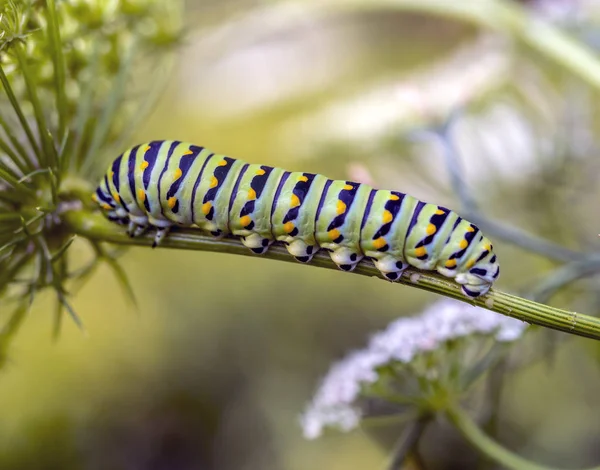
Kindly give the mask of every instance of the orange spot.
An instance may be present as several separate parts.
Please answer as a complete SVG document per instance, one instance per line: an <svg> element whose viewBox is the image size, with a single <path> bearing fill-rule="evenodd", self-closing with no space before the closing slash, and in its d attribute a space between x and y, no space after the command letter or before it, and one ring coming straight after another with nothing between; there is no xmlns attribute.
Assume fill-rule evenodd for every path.
<svg viewBox="0 0 600 470"><path fill-rule="evenodd" d="M186 156L194 154L192 153L194 152L190 149L187 150L187 151L182 154L182 156Z"/></svg>
<svg viewBox="0 0 600 470"><path fill-rule="evenodd" d="M96 193L94 193L91 197L92 201L97 202L98 202L98 198Z"/></svg>
<svg viewBox="0 0 600 470"><path fill-rule="evenodd" d="M265 170L261 168L256 171L256 175L261 176L265 174Z"/></svg>
<svg viewBox="0 0 600 470"><path fill-rule="evenodd" d="M179 179L182 175L182 170L179 168L177 168L174 173L173 177L173 181L175 181Z"/></svg>
<svg viewBox="0 0 600 470"><path fill-rule="evenodd" d="M426 229L426 233L429 235L436 233L437 229L435 225L430 223L427 227Z"/></svg>
<svg viewBox="0 0 600 470"><path fill-rule="evenodd" d="M177 203L177 199L176 197L172 197L167 200L168 207L172 209L176 204Z"/></svg>
<svg viewBox="0 0 600 470"><path fill-rule="evenodd" d="M465 249L468 245L468 243L466 239L462 239L459 244L459 246L461 249Z"/></svg>
<svg viewBox="0 0 600 470"><path fill-rule="evenodd" d="M340 215L346 212L347 207L345 203L343 201L339 200L338 199L336 210L338 215Z"/></svg>
<svg viewBox="0 0 600 470"><path fill-rule="evenodd" d="M116 192L115 191L112 195L114 200L117 202L120 202L120 195Z"/></svg>
<svg viewBox="0 0 600 470"><path fill-rule="evenodd" d="M472 259L470 260L466 263L466 267L470 269L471 268L475 265L475 261L476 260Z"/></svg>
<svg viewBox="0 0 600 470"><path fill-rule="evenodd" d="M387 245L386 239L383 237L379 237L373 241L373 245L375 249L379 249L382 248Z"/></svg>
<svg viewBox="0 0 600 470"><path fill-rule="evenodd" d="M488 243L484 245L484 250L491 251L492 249L491 244Z"/></svg>
<svg viewBox="0 0 600 470"><path fill-rule="evenodd" d="M293 194L292 194L290 202L290 204L292 208L296 207L300 205L300 201L297 195Z"/></svg>
<svg viewBox="0 0 600 470"><path fill-rule="evenodd" d="M308 180L309 179L305 176L303 175L299 177L298 180L299 181L303 182L307 182Z"/></svg>
<svg viewBox="0 0 600 470"><path fill-rule="evenodd" d="M144 148L144 152L146 152L152 148L150 147L152 146L148 145Z"/></svg>
<svg viewBox="0 0 600 470"><path fill-rule="evenodd" d="M393 193L390 197L390 200L395 201L399 200L399 197L397 195L393 195Z"/></svg>
<svg viewBox="0 0 600 470"><path fill-rule="evenodd" d="M421 257L427 254L426 248L424 247L420 247L415 249L415 256L420 257Z"/></svg>
<svg viewBox="0 0 600 470"><path fill-rule="evenodd" d="M210 182L210 188L213 188L217 186L218 185L218 181L216 177L212 176Z"/></svg>
<svg viewBox="0 0 600 470"><path fill-rule="evenodd" d="M106 210L110 210L112 207L107 203L103 203L101 207Z"/></svg>
<svg viewBox="0 0 600 470"><path fill-rule="evenodd" d="M149 165L149 162L144 160L141 164L140 167L141 170L145 170Z"/></svg>
<svg viewBox="0 0 600 470"><path fill-rule="evenodd" d="M283 227L285 232L289 234L290 233L294 230L295 226L294 226L293 222L289 221L290 222L285 223Z"/></svg>
<svg viewBox="0 0 600 470"><path fill-rule="evenodd" d="M329 239L334 240L340 237L341 234L340 233L338 229L333 229L328 232Z"/></svg>
<svg viewBox="0 0 600 470"><path fill-rule="evenodd" d="M253 200L256 199L256 193L254 189L250 188L248 191L248 198L249 200Z"/></svg>
<svg viewBox="0 0 600 470"><path fill-rule="evenodd" d="M455 267L457 263L456 260L457 259L449 259L445 264L445 265L447 268L451 268Z"/></svg>
<svg viewBox="0 0 600 470"><path fill-rule="evenodd" d="M474 227L470 225L467 229L467 232L473 232L475 231Z"/></svg>
<svg viewBox="0 0 600 470"><path fill-rule="evenodd" d="M225 166L227 165L227 161L225 160L221 160L218 164L218 166Z"/></svg>
<svg viewBox="0 0 600 470"><path fill-rule="evenodd" d="M445 214L445 211L441 209L438 209L435 213L435 215L440 215Z"/></svg>
<svg viewBox="0 0 600 470"><path fill-rule="evenodd" d="M211 202L207 202L202 205L202 211L204 215L207 215L210 211L212 207L212 203Z"/></svg>
<svg viewBox="0 0 600 470"><path fill-rule="evenodd" d="M391 212L387 210L386 209L383 213L383 218L382 216L383 222L383 223L387 224L393 220L393 216Z"/></svg>
<svg viewBox="0 0 600 470"><path fill-rule="evenodd" d="M248 215L246 215L240 218L240 223L242 227L245 227L249 225L252 221L251 217Z"/></svg>
<svg viewBox="0 0 600 470"><path fill-rule="evenodd" d="M138 199L142 202L144 202L146 198L146 194L144 190L140 188L138 190Z"/></svg>
<svg viewBox="0 0 600 470"><path fill-rule="evenodd" d="M112 179L114 176L114 171L110 171L109 175L109 179L110 178Z"/></svg>
<svg viewBox="0 0 600 470"><path fill-rule="evenodd" d="M347 184L343 187L343 190L351 190L355 188L351 185Z"/></svg>

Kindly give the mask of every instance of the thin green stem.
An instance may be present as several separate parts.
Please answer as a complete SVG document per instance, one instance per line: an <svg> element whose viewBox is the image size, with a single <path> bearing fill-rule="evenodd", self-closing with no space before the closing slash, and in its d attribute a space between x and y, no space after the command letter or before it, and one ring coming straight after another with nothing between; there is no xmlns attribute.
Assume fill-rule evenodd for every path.
<svg viewBox="0 0 600 470"><path fill-rule="evenodd" d="M59 23L54 0L46 0L47 14L49 29L49 34L54 70L54 75L56 91L56 102L58 113L58 141L62 141L66 130L66 121L68 116L66 90L65 84L66 80L66 69L59 27Z"/></svg>
<svg viewBox="0 0 600 470"><path fill-rule="evenodd" d="M492 289L487 295L476 299L469 299L462 294L459 285L449 279L437 274L409 268L403 275L400 280L396 282L446 296L533 324L576 335L600 340L600 318L593 317L548 306ZM109 222L99 213L82 210L65 213L64 220L71 231L91 240L111 242L122 245L152 246L154 235L150 234L135 238L128 237L123 228ZM164 241L160 247L205 251L210 251L251 256L256 256L238 241L230 238L218 239L203 235L200 231L191 229L173 231ZM282 245L274 245L263 257L270 259L297 263ZM359 274L372 277L384 278L371 262L363 260L353 272ZM318 251L310 265L339 270L327 254Z"/></svg>
<svg viewBox="0 0 600 470"><path fill-rule="evenodd" d="M450 421L470 444L474 446L481 454L491 459L506 468L513 470L554 470L554 467L549 467L532 462L516 454L502 446L496 441L488 437L464 411L457 406L451 407L446 410L446 415ZM600 467L595 467L589 470L600 470Z"/></svg>

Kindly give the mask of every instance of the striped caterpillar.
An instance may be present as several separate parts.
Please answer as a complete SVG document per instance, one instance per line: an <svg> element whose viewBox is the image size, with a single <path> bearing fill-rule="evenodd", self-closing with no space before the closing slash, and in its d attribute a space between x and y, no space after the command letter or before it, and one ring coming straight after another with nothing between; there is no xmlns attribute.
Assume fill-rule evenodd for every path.
<svg viewBox="0 0 600 470"><path fill-rule="evenodd" d="M485 294L499 275L499 267L490 242L477 227L444 207L423 202L397 191L379 190L355 182L329 179L322 175L288 171L263 165L253 164L214 153L203 147L177 141L154 141L128 149L110 165L93 197L109 220L127 225L130 236L139 236L152 226L157 229L154 246L159 245L172 226L196 227L218 237L230 234L240 238L241 242L257 254L265 253L274 241L283 242L291 255L301 262L308 263L319 249L327 250L335 264L344 271L352 271L363 257L368 257L388 280L397 280L409 265L422 270L433 270L461 284L463 294L473 298Z"/></svg>

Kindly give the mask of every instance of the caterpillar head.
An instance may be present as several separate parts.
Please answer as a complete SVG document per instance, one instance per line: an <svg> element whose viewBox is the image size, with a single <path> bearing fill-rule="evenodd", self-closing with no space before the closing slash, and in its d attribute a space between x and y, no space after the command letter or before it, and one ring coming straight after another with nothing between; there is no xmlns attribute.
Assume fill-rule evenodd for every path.
<svg viewBox="0 0 600 470"><path fill-rule="evenodd" d="M463 293L469 297L475 298L486 294L492 285L498 278L500 270L496 255L494 254L492 245L485 237L480 244L481 248L477 250L466 264L463 272L456 275L456 281L462 285L461 289Z"/></svg>
<svg viewBox="0 0 600 470"><path fill-rule="evenodd" d="M128 220L127 213L123 207L120 204L118 200L119 196L111 194L106 187L106 181L104 178L103 180L96 190L96 191L92 196L92 200L98 204L102 212L110 221L122 224L127 224Z"/></svg>

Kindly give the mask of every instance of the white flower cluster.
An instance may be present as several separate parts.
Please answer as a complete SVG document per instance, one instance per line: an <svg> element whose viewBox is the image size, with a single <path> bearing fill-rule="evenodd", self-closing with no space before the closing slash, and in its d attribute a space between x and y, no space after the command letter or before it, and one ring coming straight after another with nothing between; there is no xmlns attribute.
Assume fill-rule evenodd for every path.
<svg viewBox="0 0 600 470"><path fill-rule="evenodd" d="M420 353L434 350L450 340L473 335L493 336L498 341L514 341L521 336L527 325L521 321L492 312L482 308L470 306L462 302L444 299L430 306L419 316L399 319L390 324L385 330L374 335L366 348L354 352L334 365L323 380L317 392L301 418L301 423L305 437L310 440L319 437L324 427L336 427L346 432L358 426L362 413L356 402L364 385L375 383L378 379L377 368L393 361L408 363Z"/></svg>

